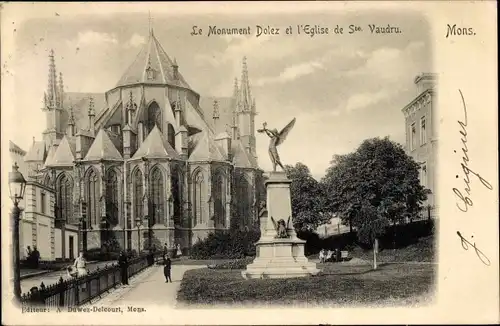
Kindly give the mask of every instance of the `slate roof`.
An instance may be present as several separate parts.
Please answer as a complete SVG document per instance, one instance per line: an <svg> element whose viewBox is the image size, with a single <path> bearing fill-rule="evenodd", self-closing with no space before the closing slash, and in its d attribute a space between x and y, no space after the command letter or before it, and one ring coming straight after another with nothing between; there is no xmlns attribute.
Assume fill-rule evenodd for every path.
<svg viewBox="0 0 500 326"><path fill-rule="evenodd" d="M212 129L217 134L226 131L230 131L233 123L232 119L233 115L233 110L235 105L235 100L231 97L200 97L200 107L203 112L205 118ZM217 101L218 105L219 118L215 127L214 125L213 115L214 103L215 99Z"/></svg>
<svg viewBox="0 0 500 326"><path fill-rule="evenodd" d="M167 54L151 30L148 41L142 48L133 62L120 79L116 85L116 87L138 83L163 84L175 85L191 89L190 87L182 75L178 72L178 78L174 79L174 71L173 67L174 63ZM149 67L154 70L154 79L147 79L146 69Z"/></svg>
<svg viewBox="0 0 500 326"><path fill-rule="evenodd" d="M13 142L9 140L9 151L19 153L19 155L23 156L27 154L27 152L22 149L16 144Z"/></svg>
<svg viewBox="0 0 500 326"><path fill-rule="evenodd" d="M57 147L56 146L55 152L48 156L44 166L48 167L72 166L75 159L75 148L74 139L70 139L67 137L65 135ZM51 151L54 147L51 147Z"/></svg>
<svg viewBox="0 0 500 326"><path fill-rule="evenodd" d="M170 144L161 133L157 126L155 126L140 146L132 158L135 159L144 157L149 159L156 158L166 158L179 159L180 157Z"/></svg>
<svg viewBox="0 0 500 326"><path fill-rule="evenodd" d="M64 109L61 115L61 124L62 130L66 130L70 114L71 107L72 107L76 128L77 130L84 129L89 129L88 108L89 110L90 97L93 97L95 116L95 122L102 115L107 107L107 105L104 93L90 93L68 92L64 94L65 99L63 103Z"/></svg>
<svg viewBox="0 0 500 326"><path fill-rule="evenodd" d="M223 150L215 143L214 139L210 136L208 132L202 132L196 144L194 149L189 157L189 161L225 161L225 155Z"/></svg>
<svg viewBox="0 0 500 326"><path fill-rule="evenodd" d="M47 153L45 147L45 143L42 141L34 141L31 147L25 157L25 161L27 162L34 161L41 161L41 162L45 161L45 160Z"/></svg>
<svg viewBox="0 0 500 326"><path fill-rule="evenodd" d="M231 145L233 154L233 163L235 167L246 168L258 168L258 165L256 160L251 154L247 152L242 143L240 140L234 140Z"/></svg>
<svg viewBox="0 0 500 326"><path fill-rule="evenodd" d="M102 128L98 133L87 154L83 160L116 160L120 161L123 160L121 155L111 140L107 132Z"/></svg>

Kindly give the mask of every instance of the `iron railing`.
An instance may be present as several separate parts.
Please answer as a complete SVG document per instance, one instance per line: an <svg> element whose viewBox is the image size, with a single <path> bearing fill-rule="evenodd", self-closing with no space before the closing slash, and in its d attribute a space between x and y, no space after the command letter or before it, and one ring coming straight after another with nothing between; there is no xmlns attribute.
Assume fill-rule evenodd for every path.
<svg viewBox="0 0 500 326"><path fill-rule="evenodd" d="M26 306L33 306L33 305L49 307L73 307L82 305L88 303L113 289L121 283L121 270L118 264L107 265L101 269L98 268L94 271L85 276L65 280L61 277L58 283L48 286L46 286L42 283L39 288L35 287L28 293L23 295L21 299L21 303ZM161 253L156 253L153 255L145 255L129 260L128 273L129 278L134 276L163 258Z"/></svg>

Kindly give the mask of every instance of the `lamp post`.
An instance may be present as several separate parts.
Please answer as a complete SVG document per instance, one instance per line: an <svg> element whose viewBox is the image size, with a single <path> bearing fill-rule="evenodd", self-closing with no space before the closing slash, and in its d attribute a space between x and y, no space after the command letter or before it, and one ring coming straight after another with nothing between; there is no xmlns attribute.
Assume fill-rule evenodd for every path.
<svg viewBox="0 0 500 326"><path fill-rule="evenodd" d="M19 168L16 162L13 166L12 172L9 172L9 185L10 197L12 200L14 205L11 216L13 227L12 239L13 253L14 282L14 294L17 299L21 299L20 270L20 264L19 223L21 210L18 206L19 203L23 198L26 186L26 181L21 172L18 171Z"/></svg>
<svg viewBox="0 0 500 326"><path fill-rule="evenodd" d="M142 224L142 220L139 218L137 218L136 221L137 230L138 238L138 254L140 254L141 250L141 246L140 231L140 227Z"/></svg>

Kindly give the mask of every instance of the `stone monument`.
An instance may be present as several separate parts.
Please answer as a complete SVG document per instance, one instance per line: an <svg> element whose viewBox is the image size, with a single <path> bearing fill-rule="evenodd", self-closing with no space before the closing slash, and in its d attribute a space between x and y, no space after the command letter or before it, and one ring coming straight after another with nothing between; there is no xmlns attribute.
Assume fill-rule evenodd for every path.
<svg viewBox="0 0 500 326"><path fill-rule="evenodd" d="M266 183L267 196L266 205L267 211L261 214L261 236L256 245L256 257L253 263L247 266L246 270L242 272L242 276L247 279L262 278L289 278L316 275L319 271L314 263L309 262L304 253L305 241L297 238L292 222L292 215L290 189L291 182L284 171L276 171L276 166L283 167L276 149L284 140L295 123L295 118L279 133L275 130L267 130L265 122L260 132L265 132L271 139L269 152L273 165L273 169Z"/></svg>

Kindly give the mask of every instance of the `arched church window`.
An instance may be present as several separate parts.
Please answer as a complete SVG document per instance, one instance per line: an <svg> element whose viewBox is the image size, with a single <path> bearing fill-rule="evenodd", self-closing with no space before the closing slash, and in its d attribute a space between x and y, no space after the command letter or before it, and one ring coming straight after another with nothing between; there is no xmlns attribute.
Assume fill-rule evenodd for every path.
<svg viewBox="0 0 500 326"><path fill-rule="evenodd" d="M214 180L214 207L215 219L216 227L226 227L226 211L225 207L226 201L226 190L225 179L222 171L218 171L215 175Z"/></svg>
<svg viewBox="0 0 500 326"><path fill-rule="evenodd" d="M161 110L159 106L156 102L154 102L149 105L147 112L147 114L146 131L148 135L151 132L155 125L159 128L160 131L162 131L162 117Z"/></svg>
<svg viewBox="0 0 500 326"><path fill-rule="evenodd" d="M173 125L169 123L168 126L168 141L171 146L175 149L175 131Z"/></svg>
<svg viewBox="0 0 500 326"><path fill-rule="evenodd" d="M99 183L96 171L92 167L87 176L86 199L87 203L87 207L88 221L90 221L91 225L95 225L99 223L100 209L100 198Z"/></svg>
<svg viewBox="0 0 500 326"><path fill-rule="evenodd" d="M109 170L106 181L106 213L108 220L113 226L118 224L118 217L119 211L118 213L119 203L119 185L118 176L115 170Z"/></svg>
<svg viewBox="0 0 500 326"><path fill-rule="evenodd" d="M253 189L249 181L244 176L240 176L237 180L236 185L236 194L237 198L236 199L238 215L241 219L242 225L249 225L252 220L251 212L251 208L253 196Z"/></svg>
<svg viewBox="0 0 500 326"><path fill-rule="evenodd" d="M150 185L150 202L151 206L150 209L149 214L151 218L151 225L161 222L164 216L163 212L163 201L165 197L164 193L164 189L163 174L160 168L157 167L152 170L151 174Z"/></svg>
<svg viewBox="0 0 500 326"><path fill-rule="evenodd" d="M194 208L194 225L203 223L203 207L205 200L204 182L202 172L198 171L194 178L194 192L193 196Z"/></svg>
<svg viewBox="0 0 500 326"><path fill-rule="evenodd" d="M172 214L175 224L180 224L181 220L181 208L182 180L181 171L173 171L171 178L171 191L173 203L173 211L169 213Z"/></svg>
<svg viewBox="0 0 500 326"><path fill-rule="evenodd" d="M66 174L62 174L58 179L56 190L57 194L56 196L57 210L56 215L57 213L57 218L67 223L71 221L72 211L73 184L71 180Z"/></svg>
<svg viewBox="0 0 500 326"><path fill-rule="evenodd" d="M140 219L142 222L143 216L143 181L142 172L138 169L137 169L134 174L133 179L133 189L134 211L134 218L136 219Z"/></svg>

